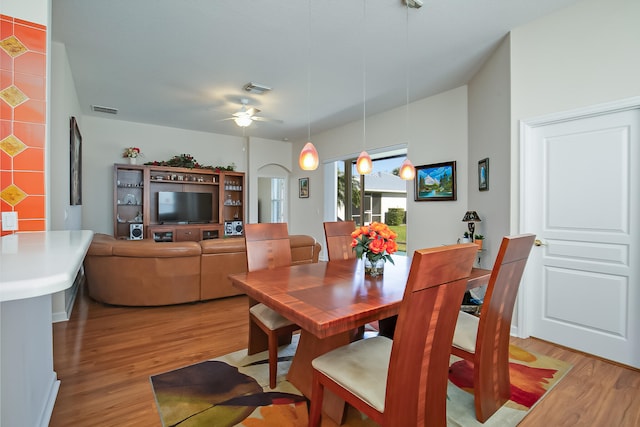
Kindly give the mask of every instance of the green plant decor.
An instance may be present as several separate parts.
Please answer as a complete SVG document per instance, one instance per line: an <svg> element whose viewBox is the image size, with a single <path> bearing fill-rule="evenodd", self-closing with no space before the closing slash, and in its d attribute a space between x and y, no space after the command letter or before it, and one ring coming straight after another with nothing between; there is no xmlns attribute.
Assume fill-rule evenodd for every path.
<svg viewBox="0 0 640 427"><path fill-rule="evenodd" d="M196 160L192 155L188 154L181 154L176 156L166 161L156 161L146 162L145 165L179 167L194 169L209 169L217 171L215 172L226 171L234 171L236 166L233 162L231 165L225 166L219 166L203 165L196 161Z"/></svg>

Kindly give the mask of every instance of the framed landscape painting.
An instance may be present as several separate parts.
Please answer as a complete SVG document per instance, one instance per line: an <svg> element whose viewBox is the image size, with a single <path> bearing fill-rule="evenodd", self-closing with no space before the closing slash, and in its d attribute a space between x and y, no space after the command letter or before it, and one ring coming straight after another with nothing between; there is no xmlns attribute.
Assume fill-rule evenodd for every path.
<svg viewBox="0 0 640 427"><path fill-rule="evenodd" d="M485 158L478 162L478 175L479 191L489 191L489 158Z"/></svg>
<svg viewBox="0 0 640 427"><path fill-rule="evenodd" d="M415 201L452 201L457 200L456 189L456 161L450 161L448 162L438 163L420 166L416 166L415 187Z"/></svg>
<svg viewBox="0 0 640 427"><path fill-rule="evenodd" d="M300 178L299 181L299 198L308 198L309 196L309 179L308 177L306 178Z"/></svg>

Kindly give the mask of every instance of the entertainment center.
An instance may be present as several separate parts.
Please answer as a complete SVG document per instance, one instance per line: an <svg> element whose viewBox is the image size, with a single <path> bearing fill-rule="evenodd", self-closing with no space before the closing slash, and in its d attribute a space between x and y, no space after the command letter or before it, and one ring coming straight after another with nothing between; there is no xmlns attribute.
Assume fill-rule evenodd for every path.
<svg viewBox="0 0 640 427"><path fill-rule="evenodd" d="M197 241L230 236L242 236L245 216L244 208L245 200L245 174L241 172L207 169L196 169L165 166L114 164L114 183L113 218L115 238L136 240L147 238L160 242L185 241Z"/></svg>

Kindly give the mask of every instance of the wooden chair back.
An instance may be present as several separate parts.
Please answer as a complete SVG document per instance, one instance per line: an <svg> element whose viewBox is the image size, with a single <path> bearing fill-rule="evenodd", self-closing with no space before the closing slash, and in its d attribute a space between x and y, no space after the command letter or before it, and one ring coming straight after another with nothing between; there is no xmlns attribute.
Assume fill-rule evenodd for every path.
<svg viewBox="0 0 640 427"><path fill-rule="evenodd" d="M246 243L247 265L248 271L253 271L265 269L271 269L282 266L290 266L292 261L290 244L287 223L259 223L257 224L246 224L244 230Z"/></svg>
<svg viewBox="0 0 640 427"><path fill-rule="evenodd" d="M446 399L450 350L460 304L467 286L467 280L477 253L477 246L473 244L449 245L415 251L396 327L391 354L386 389L385 407L382 425L431 426L446 426Z"/></svg>
<svg viewBox="0 0 640 427"><path fill-rule="evenodd" d="M474 359L474 393L481 397L475 399L477 419L485 418L485 420L510 398L509 357L509 347L512 316L519 287L528 258L536 236L530 233L517 236L507 236L503 238L489 281L480 314L476 342Z"/></svg>
<svg viewBox="0 0 640 427"><path fill-rule="evenodd" d="M327 251L329 260L352 259L356 257L356 254L351 245L353 239L350 234L356 229L354 221L339 221L335 222L324 222L325 237L327 244Z"/></svg>

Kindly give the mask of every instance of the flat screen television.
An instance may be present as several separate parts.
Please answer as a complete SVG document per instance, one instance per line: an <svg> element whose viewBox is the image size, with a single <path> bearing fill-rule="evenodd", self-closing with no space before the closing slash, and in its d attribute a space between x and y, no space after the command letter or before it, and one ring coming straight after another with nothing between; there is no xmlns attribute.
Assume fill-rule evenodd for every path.
<svg viewBox="0 0 640 427"><path fill-rule="evenodd" d="M212 193L182 192L158 192L158 222L163 223L208 223L212 221Z"/></svg>

